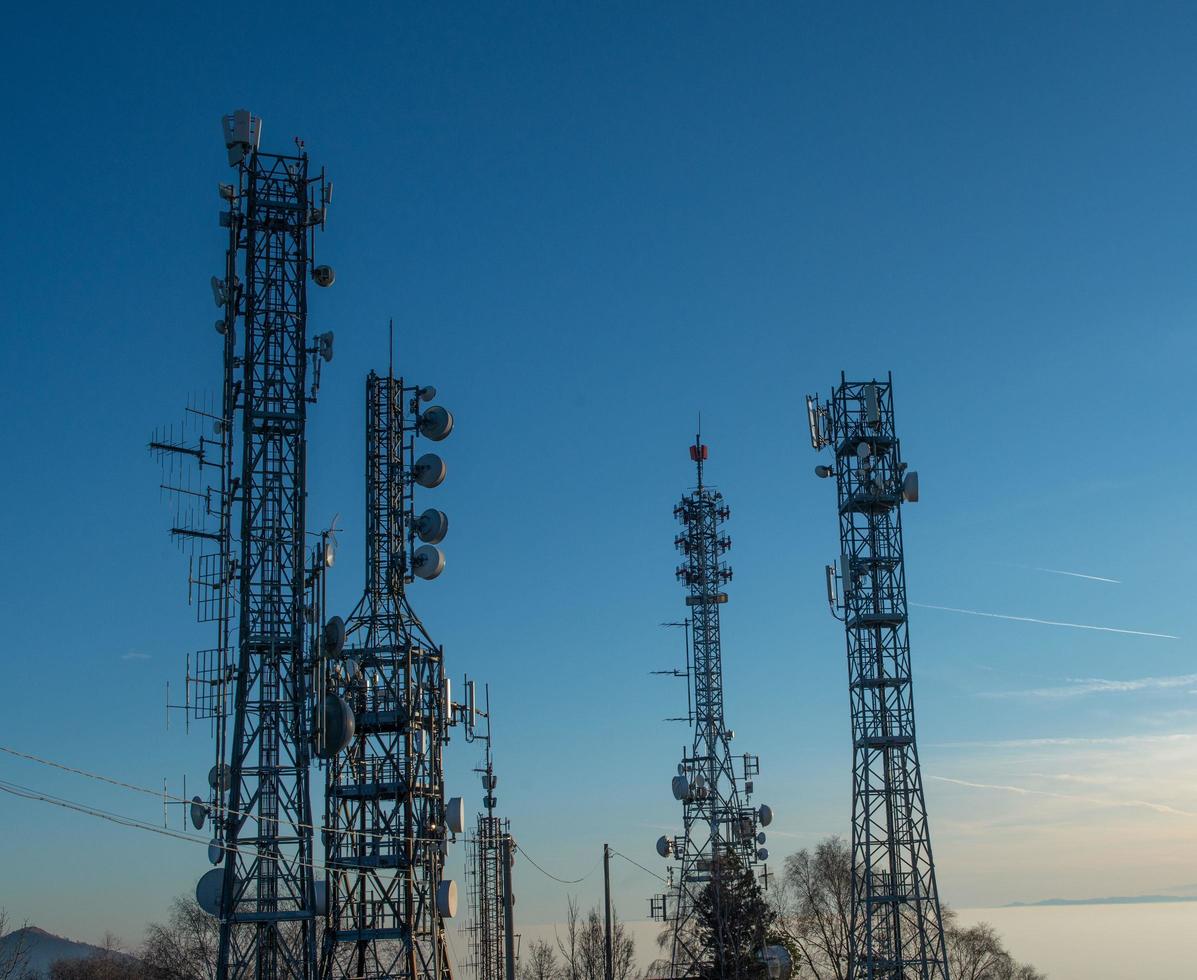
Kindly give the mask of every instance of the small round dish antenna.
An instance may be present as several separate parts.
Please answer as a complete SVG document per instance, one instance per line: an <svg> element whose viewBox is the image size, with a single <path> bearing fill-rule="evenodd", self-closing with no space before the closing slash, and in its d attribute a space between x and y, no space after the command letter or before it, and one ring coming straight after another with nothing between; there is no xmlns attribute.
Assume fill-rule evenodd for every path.
<svg viewBox="0 0 1197 980"><path fill-rule="evenodd" d="M419 389L418 393L419 401L428 402L437 396L437 389L433 386L424 386Z"/></svg>
<svg viewBox="0 0 1197 980"><path fill-rule="evenodd" d="M465 820L465 812L464 799L460 797L451 797L446 805L446 824L451 833L458 834L464 832Z"/></svg>
<svg viewBox="0 0 1197 980"><path fill-rule="evenodd" d="M207 807L203 800L198 795L193 797L189 807L190 819L195 829L199 830L203 828L205 822L208 814Z"/></svg>
<svg viewBox="0 0 1197 980"><path fill-rule="evenodd" d="M211 789L218 791L222 791L227 790L229 781L229 769L228 765L222 762L215 765L210 769L208 776L208 782Z"/></svg>
<svg viewBox="0 0 1197 980"><path fill-rule="evenodd" d="M429 453L421 456L413 465L413 475L418 484L426 488L434 488L440 485L445 478L447 470L444 460L437 454Z"/></svg>
<svg viewBox="0 0 1197 980"><path fill-rule="evenodd" d="M767 848L762 847L757 850L756 855L757 859L761 861L767 861L769 856L769 852Z"/></svg>
<svg viewBox="0 0 1197 980"><path fill-rule="evenodd" d="M320 265L313 268L312 278L318 286L325 287L331 286L335 281L335 273L332 267L328 265Z"/></svg>
<svg viewBox="0 0 1197 980"><path fill-rule="evenodd" d="M426 580L433 580L443 572L445 565L445 558L443 552L434 545L422 545L413 553L413 571L416 576Z"/></svg>
<svg viewBox="0 0 1197 980"><path fill-rule="evenodd" d="M344 620L340 616L334 615L327 620L323 629L325 651L326 655L335 657L340 655L344 646L346 633Z"/></svg>
<svg viewBox="0 0 1197 980"><path fill-rule="evenodd" d="M215 838L209 841L207 852L210 863L214 865L219 865L223 857L224 849L219 840Z"/></svg>
<svg viewBox="0 0 1197 980"><path fill-rule="evenodd" d="M315 754L322 759L330 759L345 749L352 739L356 728L355 718L349 705L342 697L330 693L313 709L313 740Z"/></svg>
<svg viewBox="0 0 1197 980"><path fill-rule="evenodd" d="M919 480L917 471L909 471L904 477L902 485L902 491L903 499L907 502L918 502L919 498Z"/></svg>
<svg viewBox="0 0 1197 980"><path fill-rule="evenodd" d="M421 541L430 544L438 544L447 536L448 526L448 519L446 514L438 509L430 508L421 513L415 522L415 530Z"/></svg>
<svg viewBox="0 0 1197 980"><path fill-rule="evenodd" d="M871 454L871 448L867 442L863 441L857 444L856 454L860 460L867 459Z"/></svg>
<svg viewBox="0 0 1197 980"><path fill-rule="evenodd" d="M437 888L436 902L438 911L443 917L450 918L455 917L457 910L457 886L455 881L451 879L445 879L440 882Z"/></svg>
<svg viewBox="0 0 1197 980"><path fill-rule="evenodd" d="M763 845L766 843L766 835L763 831L756 835L756 840L758 844Z"/></svg>
<svg viewBox="0 0 1197 980"><path fill-rule="evenodd" d="M656 843L656 850L660 857L667 858L672 850L672 843L667 836L661 836Z"/></svg>
<svg viewBox="0 0 1197 980"><path fill-rule="evenodd" d="M217 867L207 871L199 880L196 887L196 901L203 911L214 917L219 915L221 896L226 869Z"/></svg>
<svg viewBox="0 0 1197 980"><path fill-rule="evenodd" d="M770 806L762 803L758 809L758 818L761 825L766 827L771 824L773 817L773 812Z"/></svg>
<svg viewBox="0 0 1197 980"><path fill-rule="evenodd" d="M676 800L685 800L690 794L690 788L689 783L684 775L673 776L672 785L672 792Z"/></svg>
<svg viewBox="0 0 1197 980"><path fill-rule="evenodd" d="M434 405L426 409L420 416L418 426L420 433L432 441L442 441L452 432L454 421L453 415L442 406Z"/></svg>

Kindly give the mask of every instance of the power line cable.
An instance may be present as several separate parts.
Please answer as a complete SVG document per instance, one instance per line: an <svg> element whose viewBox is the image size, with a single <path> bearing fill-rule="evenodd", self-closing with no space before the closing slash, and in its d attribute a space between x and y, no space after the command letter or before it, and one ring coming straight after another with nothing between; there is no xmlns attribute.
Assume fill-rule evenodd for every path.
<svg viewBox="0 0 1197 980"><path fill-rule="evenodd" d="M638 862L619 851L612 849L610 852L611 854L622 858L653 877L662 882L668 884L668 880L644 866Z"/></svg>
<svg viewBox="0 0 1197 980"><path fill-rule="evenodd" d="M582 882L591 877L601 864L601 860L588 872L582 877L575 879L565 879L557 876L546 870L533 859L522 844L517 845L517 851L527 859L531 865L547 877L559 883L566 884L576 884Z"/></svg>

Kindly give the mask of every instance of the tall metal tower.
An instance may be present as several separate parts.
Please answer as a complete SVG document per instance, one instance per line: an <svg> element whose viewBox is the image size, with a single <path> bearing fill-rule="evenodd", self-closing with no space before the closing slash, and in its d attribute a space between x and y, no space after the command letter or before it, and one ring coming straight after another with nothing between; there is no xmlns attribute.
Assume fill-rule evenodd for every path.
<svg viewBox="0 0 1197 980"><path fill-rule="evenodd" d="M300 140L295 155L260 153L260 119L244 109L224 118L224 139L236 182L219 186L229 240L223 277L212 277L213 295L222 314L215 327L224 339L223 392L219 411L197 413L212 422L213 437L201 436L197 446L157 439L150 447L166 457L182 457L219 470L220 479L202 491L174 488L200 502L200 523L183 522L172 531L201 545L199 575L189 581L200 588L200 618L218 623L218 646L199 654L188 692L196 691L196 714L214 720L218 759L209 776L210 800L196 799L191 816L198 828L209 815L216 831L209 855L216 867L201 879L196 898L220 920L218 975L223 980L252 976L260 980L313 977L316 950L305 648L306 413L318 390L320 359L331 360L332 334L308 339L307 278L330 286L332 269L311 264L315 230L323 226L330 188L322 171L313 178ZM231 638L232 617L237 616L235 647Z"/></svg>
<svg viewBox="0 0 1197 980"><path fill-rule="evenodd" d="M656 896L649 905L654 918L672 923L671 977L696 977L710 960L710 952L700 947L695 936L694 907L703 890L713 881L718 888L720 864L733 857L743 868L757 870L768 858L763 830L772 820L772 809L765 804L755 808L750 803L760 759L752 755L732 756L730 742L733 736L724 721L719 609L729 599L723 588L733 575L723 558L732 541L721 529L730 512L720 492L704 484L704 464L710 454L698 436L689 451L697 472L697 485L673 510L683 529L674 541L684 558L675 575L687 587L690 645L686 674L694 695L687 721L693 724L693 743L684 753L672 783L674 798L682 802L684 832L675 838L661 837L656 844L661 857L673 856L680 864L676 878L670 866L671 893Z"/></svg>
<svg viewBox="0 0 1197 980"><path fill-rule="evenodd" d="M435 396L435 388L406 386L403 379L369 374L366 385L366 591L345 626L337 616L327 621L317 672L323 699L316 713L317 755L327 759L325 848L328 886L328 916L320 972L325 980L403 977L409 980L452 980L443 919L456 914L456 882L442 877L449 836L465 830L462 800L445 801L442 753L461 706L453 705L443 654L413 610L406 590L415 578L435 579L445 564L438 546L448 530L448 517L437 509L414 513L414 487L436 488L445 477L446 463L433 452L414 458L417 436L440 442L453 429L453 416L440 406L420 407Z"/></svg>
<svg viewBox="0 0 1197 980"><path fill-rule="evenodd" d="M513 904L511 878L514 847L509 820L496 816L497 799L495 795L498 780L494 770L490 724L489 690L487 691L485 716L488 722L486 732L477 736L485 741L485 759L478 771L484 788L483 811L477 814L474 835L468 843L466 866L471 913L471 918L466 928L470 945L469 967L476 980L508 980L514 972L515 942L512 919Z"/></svg>
<svg viewBox="0 0 1197 980"><path fill-rule="evenodd" d="M945 947L915 734L900 505L918 500L918 478L901 459L893 412L892 379L849 383L843 375L828 401L807 397L812 447L833 449L834 463L816 467L818 477L836 477L841 552L838 581L834 564L827 566L828 599L834 614L845 623L853 740L853 872L851 937L852 977L861 980L948 980Z"/></svg>

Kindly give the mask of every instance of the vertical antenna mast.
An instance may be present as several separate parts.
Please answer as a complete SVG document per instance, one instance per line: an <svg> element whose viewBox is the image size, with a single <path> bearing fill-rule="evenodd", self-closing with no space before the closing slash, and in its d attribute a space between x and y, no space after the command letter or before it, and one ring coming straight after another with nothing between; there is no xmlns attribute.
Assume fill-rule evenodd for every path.
<svg viewBox="0 0 1197 980"><path fill-rule="evenodd" d="M828 566L828 598L834 615L845 623L853 742L852 922L851 927L852 980L916 977L920 980L948 980L945 946L915 734L900 505L918 500L918 478L901 459L893 412L892 381L848 382L843 376L826 404L807 398L812 447L833 449L833 464L815 467L818 477L836 477L840 535L839 590L834 565Z"/></svg>
<svg viewBox="0 0 1197 980"><path fill-rule="evenodd" d="M327 980L452 980L443 920L456 915L457 883L442 876L450 837L465 831L461 799L444 800L443 748L462 708L452 703L442 648L435 643L411 607L406 588L417 578L434 579L445 566L439 544L448 530L448 517L434 508L415 515L414 487L436 488L446 475L443 459L431 453L415 458L416 437L439 441L451 433L454 417L441 406L420 407L435 396L435 388L406 386L402 378L369 373L366 384L366 588L343 633L335 616L330 622L333 640L349 635L350 645L326 642L321 661L327 664L323 703L328 706L320 727L330 732L320 756L329 760L326 783L326 859L329 893L328 920L321 960L321 976Z"/></svg>
<svg viewBox="0 0 1197 980"><path fill-rule="evenodd" d="M331 359L331 333L308 343L307 281L310 273L320 285L332 284L330 267L310 268L315 228L323 226L328 196L323 173L310 179L308 158L298 140L296 155L259 153L260 119L244 109L224 119L225 142L238 184L221 189L230 206L221 221L231 229L225 279L212 285L226 299L226 396L241 413L241 469L234 480L240 503L239 615L232 732L228 744L228 796L224 812L226 857L220 884L219 978L312 978L316 962L315 900L307 734L308 695L305 664L306 530L306 415L319 383L319 355ZM234 356L238 319L243 334L240 357ZM308 360L314 363L309 391Z"/></svg>
<svg viewBox="0 0 1197 980"><path fill-rule="evenodd" d="M717 974L723 964L712 962L711 951L699 945L694 908L707 886L718 887L722 868L729 866L754 871L769 858L761 828L773 820L769 806L752 807L753 778L759 773L759 759L753 755L732 756L730 745L732 735L724 721L719 607L729 598L722 590L733 574L722 557L732 543L720 530L730 513L721 493L703 484L703 468L709 454L699 435L688 452L696 468L697 485L673 510L684 529L674 541L684 557L675 574L686 585L692 656L688 665L693 677L693 740L673 780L673 797L682 802L684 830L678 838L661 837L657 843L658 854L681 862L670 893L657 896L649 903L653 917L672 922L670 977L681 978Z"/></svg>

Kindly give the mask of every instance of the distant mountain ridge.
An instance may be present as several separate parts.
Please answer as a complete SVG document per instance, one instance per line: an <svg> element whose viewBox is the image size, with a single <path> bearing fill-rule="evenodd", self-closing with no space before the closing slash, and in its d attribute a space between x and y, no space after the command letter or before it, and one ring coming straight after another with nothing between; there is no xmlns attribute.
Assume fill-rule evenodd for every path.
<svg viewBox="0 0 1197 980"><path fill-rule="evenodd" d="M1145 895L1141 896L1121 896L1075 899L1054 898L1031 902L1013 902L1001 907L1009 908L1063 906L1113 905L1192 902L1197 901L1197 896L1189 895Z"/></svg>
<svg viewBox="0 0 1197 980"><path fill-rule="evenodd" d="M95 953L104 953L102 947L61 937L37 927L29 926L11 932L0 938L0 957L5 957L22 942L26 942L28 947L28 971L48 978L50 965L57 960L85 958Z"/></svg>

